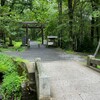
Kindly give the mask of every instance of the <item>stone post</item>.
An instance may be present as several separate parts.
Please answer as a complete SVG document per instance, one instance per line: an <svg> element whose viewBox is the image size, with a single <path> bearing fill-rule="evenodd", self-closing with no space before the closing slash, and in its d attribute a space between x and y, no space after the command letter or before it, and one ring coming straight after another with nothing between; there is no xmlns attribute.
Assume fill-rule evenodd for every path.
<svg viewBox="0 0 100 100"><path fill-rule="evenodd" d="M87 60L87 66L90 66L91 64L91 59L92 59L96 58L92 55L88 55Z"/></svg>

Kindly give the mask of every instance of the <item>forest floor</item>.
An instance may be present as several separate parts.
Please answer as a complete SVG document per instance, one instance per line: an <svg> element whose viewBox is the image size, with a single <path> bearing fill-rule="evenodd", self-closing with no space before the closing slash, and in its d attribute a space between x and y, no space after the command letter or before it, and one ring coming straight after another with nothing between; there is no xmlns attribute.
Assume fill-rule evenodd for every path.
<svg viewBox="0 0 100 100"><path fill-rule="evenodd" d="M32 61L36 58L41 58L42 60L43 66L46 72L50 77L51 88L51 92L52 100L100 100L100 73L97 72L87 67L86 66L86 56L75 54L68 54L60 49L56 48L45 48L45 46L41 46L39 49L37 43L33 42L31 42L31 47L25 51L21 52L15 51L5 51L4 53L8 54L12 56L15 56L20 57L26 59L30 61Z"/></svg>

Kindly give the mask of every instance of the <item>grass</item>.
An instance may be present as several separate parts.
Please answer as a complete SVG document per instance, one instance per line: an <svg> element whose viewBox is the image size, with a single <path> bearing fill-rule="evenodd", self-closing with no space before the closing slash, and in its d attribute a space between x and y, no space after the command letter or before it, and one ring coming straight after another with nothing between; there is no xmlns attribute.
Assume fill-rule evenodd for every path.
<svg viewBox="0 0 100 100"><path fill-rule="evenodd" d="M7 48L0 47L0 52L7 51Z"/></svg>
<svg viewBox="0 0 100 100"><path fill-rule="evenodd" d="M15 45L13 47L9 47L9 45L7 48L3 48L1 45L0 50L0 52L6 51L10 51L8 50L13 51L25 51L26 49L26 47L22 47L21 44L22 46L22 42L17 42L13 41L13 45Z"/></svg>
<svg viewBox="0 0 100 100"><path fill-rule="evenodd" d="M65 52L69 54L75 54L75 52L71 50L66 50Z"/></svg>

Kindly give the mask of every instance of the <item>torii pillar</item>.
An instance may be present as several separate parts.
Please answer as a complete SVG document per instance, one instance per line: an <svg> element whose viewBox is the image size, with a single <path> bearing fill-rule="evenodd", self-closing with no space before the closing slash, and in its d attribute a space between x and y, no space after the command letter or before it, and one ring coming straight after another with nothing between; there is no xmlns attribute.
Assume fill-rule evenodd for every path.
<svg viewBox="0 0 100 100"><path fill-rule="evenodd" d="M28 24L26 24L26 44L28 44Z"/></svg>
<svg viewBox="0 0 100 100"><path fill-rule="evenodd" d="M41 26L41 30L42 38L42 44L44 44L44 35L43 26Z"/></svg>

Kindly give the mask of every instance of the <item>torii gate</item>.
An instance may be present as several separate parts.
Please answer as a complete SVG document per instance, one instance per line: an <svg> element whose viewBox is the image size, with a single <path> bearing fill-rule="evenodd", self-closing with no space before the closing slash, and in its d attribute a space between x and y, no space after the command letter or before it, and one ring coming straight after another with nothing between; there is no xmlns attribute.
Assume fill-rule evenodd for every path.
<svg viewBox="0 0 100 100"><path fill-rule="evenodd" d="M23 25L22 28L26 28L26 44L28 44L28 37L29 39L28 34L28 28L37 28L41 29L42 39L42 45L44 40L44 35L43 28L44 30L44 25L40 23L32 21L25 21L27 22L22 22Z"/></svg>

